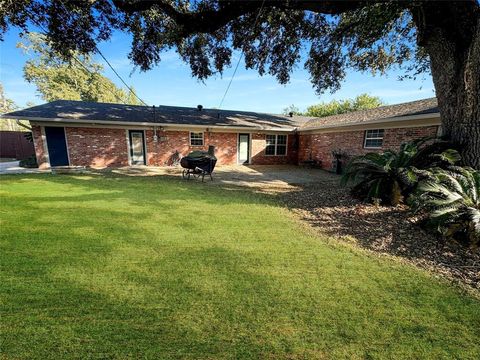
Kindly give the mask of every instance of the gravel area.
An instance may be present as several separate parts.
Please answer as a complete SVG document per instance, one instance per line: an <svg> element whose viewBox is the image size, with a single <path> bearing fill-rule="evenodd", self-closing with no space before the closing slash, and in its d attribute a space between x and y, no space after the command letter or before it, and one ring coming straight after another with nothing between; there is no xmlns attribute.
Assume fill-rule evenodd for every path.
<svg viewBox="0 0 480 360"><path fill-rule="evenodd" d="M350 196L347 189L339 186L339 177L325 172L322 179L310 184L305 184L295 191L288 192L281 195L284 203L301 218L322 233L335 237L376 253L392 255L461 284L477 292L480 288L480 254L478 250L475 252L458 244L442 241L427 233L414 223L414 219L409 214L405 206L394 207L376 206L360 202Z"/></svg>

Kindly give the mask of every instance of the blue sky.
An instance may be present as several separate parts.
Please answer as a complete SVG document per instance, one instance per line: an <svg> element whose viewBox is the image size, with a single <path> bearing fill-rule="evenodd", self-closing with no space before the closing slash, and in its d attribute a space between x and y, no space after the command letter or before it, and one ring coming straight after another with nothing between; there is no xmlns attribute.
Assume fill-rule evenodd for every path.
<svg viewBox="0 0 480 360"><path fill-rule="evenodd" d="M221 108L274 113L279 113L287 106L293 104L303 110L309 105L333 99L353 98L362 92L381 97L384 102L391 104L420 99L434 96L433 84L430 75L418 80L398 81L399 71L391 71L385 76L373 76L369 73L360 73L350 70L341 89L333 94L328 93L317 96L309 81L309 74L303 68L303 63L299 65L292 75L290 83L282 86L271 76L260 77L254 70L245 70L242 61L222 107ZM129 37L117 32L109 42L99 44L99 48L126 82L134 86L139 96L150 105L166 105L195 107L198 103L207 108L218 107L224 92L233 73L233 68L227 69L222 77L218 76L203 83L191 77L188 65L184 64L173 51L163 54L161 63L149 72L131 71L134 69L127 56L130 44ZM35 86L23 80L22 68L27 58L15 44L20 40L17 29L11 29L5 36L5 41L0 43L0 80L4 86L6 95L22 107L29 101L39 104L45 102L37 95ZM118 85L122 85L105 63L105 74ZM102 63L102 58L97 58L98 62ZM237 61L239 53L236 58L233 64Z"/></svg>

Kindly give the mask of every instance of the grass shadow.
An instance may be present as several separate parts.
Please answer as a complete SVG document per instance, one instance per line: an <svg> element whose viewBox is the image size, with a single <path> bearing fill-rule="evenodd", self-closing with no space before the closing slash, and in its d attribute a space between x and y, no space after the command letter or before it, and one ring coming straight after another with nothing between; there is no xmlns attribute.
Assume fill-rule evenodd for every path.
<svg viewBox="0 0 480 360"><path fill-rule="evenodd" d="M473 345L478 337L478 302L408 267L366 256L347 248L330 246L303 231L289 216L273 195L259 194L233 186L211 186L166 178L136 178L115 176L19 175L2 178L2 214L1 251L3 351L6 356L22 358L274 358L326 358L404 357L437 358L454 356L475 358L480 349Z"/></svg>

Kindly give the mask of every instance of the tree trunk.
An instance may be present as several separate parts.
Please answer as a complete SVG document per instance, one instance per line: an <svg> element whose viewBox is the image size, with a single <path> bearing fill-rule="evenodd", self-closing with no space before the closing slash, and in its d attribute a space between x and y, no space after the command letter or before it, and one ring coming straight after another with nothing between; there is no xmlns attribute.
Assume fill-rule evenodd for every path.
<svg viewBox="0 0 480 360"><path fill-rule="evenodd" d="M431 70L442 121L442 132L448 139L460 145L463 164L480 170L480 23L480 17L478 8L468 8L471 3L461 3L463 4L445 2L444 4L425 5L420 8L413 8L412 12L418 33L418 45L424 47L429 55L431 64Z"/></svg>

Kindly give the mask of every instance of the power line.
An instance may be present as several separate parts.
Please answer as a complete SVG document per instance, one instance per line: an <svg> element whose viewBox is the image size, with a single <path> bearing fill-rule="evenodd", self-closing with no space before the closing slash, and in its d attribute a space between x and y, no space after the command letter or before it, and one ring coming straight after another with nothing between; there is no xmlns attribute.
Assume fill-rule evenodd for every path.
<svg viewBox="0 0 480 360"><path fill-rule="evenodd" d="M235 76L242 58L244 54L244 49L243 46L238 60L231 78L230 80L223 96L218 107L218 109L222 109L221 108L228 92ZM252 29L255 30L262 10L265 2L265 0L263 0L261 6L257 15Z"/></svg>
<svg viewBox="0 0 480 360"><path fill-rule="evenodd" d="M120 98L120 97L104 84L104 88L110 92L116 99L126 105L128 105L125 100ZM72 54L72 58L87 71L90 75L94 75L94 73L92 73L90 69L87 68L78 58L73 55Z"/></svg>
<svg viewBox="0 0 480 360"><path fill-rule="evenodd" d="M94 75L91 70L86 67L82 62L82 61L77 58L73 53L71 56L72 60L73 59L91 75ZM43 31L43 35L47 36L48 31L45 28L42 24L35 20L35 19L31 13L29 13L32 22L34 22ZM126 105L129 105L125 102L126 101L122 99L109 88L105 85L104 88L108 91L120 102Z"/></svg>
<svg viewBox="0 0 480 360"><path fill-rule="evenodd" d="M148 104L139 97L126 83L123 79L117 72L110 63L100 50L96 46L96 50L103 59L108 65L115 74L122 82L131 93L132 94L142 103L146 106L148 106Z"/></svg>
<svg viewBox="0 0 480 360"><path fill-rule="evenodd" d="M114 73L121 81L130 92L132 94L142 103L146 106L148 106L148 104L139 97L133 90L123 79L114 68L100 50L95 44L95 49L98 53L103 59ZM62 0L59 0L59 2L66 12L68 13L69 11Z"/></svg>

